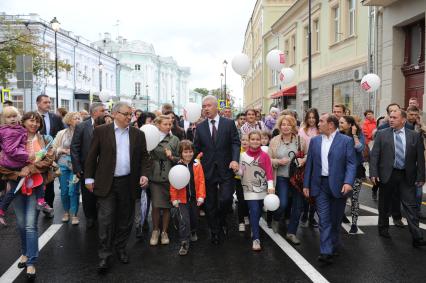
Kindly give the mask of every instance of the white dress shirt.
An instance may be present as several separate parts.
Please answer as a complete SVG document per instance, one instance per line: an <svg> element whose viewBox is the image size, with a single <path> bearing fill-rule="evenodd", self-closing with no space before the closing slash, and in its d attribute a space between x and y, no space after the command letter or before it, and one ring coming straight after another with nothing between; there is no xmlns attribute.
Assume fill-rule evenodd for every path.
<svg viewBox="0 0 426 283"><path fill-rule="evenodd" d="M332 143L337 132L337 130L334 132L328 137L326 135L322 135L321 152L321 166L322 164L321 176L329 176L329 171L328 156Z"/></svg>
<svg viewBox="0 0 426 283"><path fill-rule="evenodd" d="M218 113L214 119L210 119L209 117L208 122L211 135L212 133L212 125L211 121L213 120L217 121L215 122L215 126L216 130L218 130L220 118L219 114Z"/></svg>
<svg viewBox="0 0 426 283"><path fill-rule="evenodd" d="M114 122L115 137L116 143L116 164L115 168L114 177L118 177L128 175L130 174L130 151L129 130L129 126L124 129L119 128Z"/></svg>

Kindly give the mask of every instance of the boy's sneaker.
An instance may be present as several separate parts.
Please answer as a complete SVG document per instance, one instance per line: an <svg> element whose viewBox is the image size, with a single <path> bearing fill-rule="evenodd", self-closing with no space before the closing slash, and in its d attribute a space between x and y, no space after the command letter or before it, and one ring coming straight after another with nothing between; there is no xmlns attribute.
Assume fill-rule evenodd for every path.
<svg viewBox="0 0 426 283"><path fill-rule="evenodd" d="M239 232L245 232L245 224L243 223L239 223Z"/></svg>
<svg viewBox="0 0 426 283"><path fill-rule="evenodd" d="M181 246L178 254L181 256L184 256L188 254L189 247L189 243L187 241L183 241L181 244Z"/></svg>
<svg viewBox="0 0 426 283"><path fill-rule="evenodd" d="M197 233L195 232L191 232L190 239L191 242L196 242L198 239Z"/></svg>
<svg viewBox="0 0 426 283"><path fill-rule="evenodd" d="M352 223L351 228L349 232L349 234L357 234L358 230L357 225L353 224Z"/></svg>
<svg viewBox="0 0 426 283"><path fill-rule="evenodd" d="M260 251L261 249L260 240L258 239L254 240L253 239L252 250L255 251Z"/></svg>
<svg viewBox="0 0 426 283"><path fill-rule="evenodd" d="M37 209L46 213L52 214L53 212L53 208L52 208L45 202L38 202L37 205Z"/></svg>

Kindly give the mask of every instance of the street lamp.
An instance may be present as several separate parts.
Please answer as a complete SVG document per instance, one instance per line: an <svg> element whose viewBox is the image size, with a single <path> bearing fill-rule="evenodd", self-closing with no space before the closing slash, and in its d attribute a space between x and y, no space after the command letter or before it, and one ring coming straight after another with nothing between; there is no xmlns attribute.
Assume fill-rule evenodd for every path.
<svg viewBox="0 0 426 283"><path fill-rule="evenodd" d="M308 50L308 98L308 108L310 109L312 106L312 91L311 93L312 87L312 43L311 30L312 26L311 25L311 9L312 3L311 5L311 0L308 0Z"/></svg>
<svg viewBox="0 0 426 283"><path fill-rule="evenodd" d="M149 100L148 91L149 85L148 84L144 87L146 87L146 111L147 113L149 109L148 108Z"/></svg>
<svg viewBox="0 0 426 283"><path fill-rule="evenodd" d="M224 70L224 99L226 99L226 93L227 95L226 88L226 72L228 61L227 63L226 58L223 62Z"/></svg>
<svg viewBox="0 0 426 283"><path fill-rule="evenodd" d="M220 94L222 97L223 93L223 82L224 74L222 73L220 73L221 86L220 90Z"/></svg>
<svg viewBox="0 0 426 283"><path fill-rule="evenodd" d="M59 103L58 84L58 62L57 43L57 32L58 32L60 28L60 24L58 20L57 20L55 16L51 21L50 23L52 28L54 32L55 46L55 68L56 86L56 109L59 108Z"/></svg>
<svg viewBox="0 0 426 283"><path fill-rule="evenodd" d="M99 71L99 91L102 91L102 70L104 66L102 62L101 63L100 58L101 54L99 54L99 61L98 65Z"/></svg>

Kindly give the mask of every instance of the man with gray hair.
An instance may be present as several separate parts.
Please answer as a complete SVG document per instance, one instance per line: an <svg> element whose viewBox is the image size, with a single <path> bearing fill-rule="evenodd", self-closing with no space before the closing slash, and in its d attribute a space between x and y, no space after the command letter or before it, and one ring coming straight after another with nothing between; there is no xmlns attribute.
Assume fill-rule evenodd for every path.
<svg viewBox="0 0 426 283"><path fill-rule="evenodd" d="M95 119L101 116L104 116L105 108L103 104L104 103L96 102L91 104L89 110L90 114L90 118L81 123L76 126L72 140L70 150L72 165L74 174L76 174L79 179L84 179L84 165L92 139ZM83 187L81 190L82 192L82 200L83 208L86 219L86 227L91 229L94 225L97 217L96 202L96 197L89 191Z"/></svg>
<svg viewBox="0 0 426 283"><path fill-rule="evenodd" d="M203 153L203 157L201 160L204 170L206 183L206 201L205 206L209 225L211 232L211 240L213 244L217 245L224 239L228 231L226 220L227 213L231 210L234 190L234 172L238 171L239 167L240 145L240 141L237 129L233 120L219 116L216 96L209 95L203 98L202 107L206 119L197 126L194 139L194 145L197 151Z"/></svg>
<svg viewBox="0 0 426 283"><path fill-rule="evenodd" d="M98 255L100 259L98 267L98 272L106 272L109 268L109 262L115 248L120 262L126 264L130 261L125 248L133 226L136 195L138 187L145 188L148 184L148 176L150 169L149 155L147 151L144 133L135 127L130 127L132 112L130 105L124 102L119 102L114 105L112 111L114 119L114 123L102 125L94 129L92 141L85 164L85 184L87 189L96 195L98 207L98 232L99 246Z"/></svg>

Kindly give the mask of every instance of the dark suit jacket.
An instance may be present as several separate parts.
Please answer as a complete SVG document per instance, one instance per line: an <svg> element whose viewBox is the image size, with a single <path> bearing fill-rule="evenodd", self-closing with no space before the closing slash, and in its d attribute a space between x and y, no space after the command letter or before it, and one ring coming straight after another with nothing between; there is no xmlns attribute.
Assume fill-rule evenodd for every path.
<svg viewBox="0 0 426 283"><path fill-rule="evenodd" d="M49 115L50 125L50 137L51 135L54 139L55 138L57 133L61 130L64 129L64 125L61 118L55 114L49 112L48 115ZM46 128L44 124L44 119L42 119L43 125L43 129L39 132L43 135L46 135Z"/></svg>
<svg viewBox="0 0 426 283"><path fill-rule="evenodd" d="M376 129L378 130L382 130L390 127L390 125L388 121L387 121L381 125ZM414 126L411 123L407 122L406 122L404 126L407 129L414 130Z"/></svg>
<svg viewBox="0 0 426 283"><path fill-rule="evenodd" d="M203 152L203 156L201 160L205 174L205 178L208 180L213 180L216 176L222 180L225 180L234 177L233 171L229 167L230 162L233 161L239 162L240 152L240 146L241 146L236 126L234 121L226 118L220 117L217 133L216 143L213 142L211 135L208 119L207 119L198 125L195 132L194 143L197 152Z"/></svg>
<svg viewBox="0 0 426 283"><path fill-rule="evenodd" d="M345 183L353 186L355 180L357 163L356 158L353 139L347 136L337 132L331 145L328 155L328 164L329 170L328 179L330 188L334 197L337 198L347 197L340 192ZM321 154L322 135L319 135L311 139L306 164L304 180L304 188L310 188L310 196L317 197L321 189L321 173L322 169Z"/></svg>
<svg viewBox="0 0 426 283"><path fill-rule="evenodd" d="M395 155L395 150L393 130L391 127L386 129L380 130L376 133L373 148L370 154L370 177L379 177L382 183L387 183L391 176L393 170ZM414 185L415 182L425 182L425 169L424 146L422 137L414 131L405 128L406 145L405 154L405 167L406 177L409 185Z"/></svg>
<svg viewBox="0 0 426 283"><path fill-rule="evenodd" d="M95 179L94 190L94 195L101 197L107 196L110 191L112 186L116 163L116 144L114 127L114 123L96 127L93 133L93 137L87 158L85 164L85 178L91 178ZM150 171L150 162L149 155L146 149L146 142L144 133L140 130L133 127L129 127L130 171L130 179L132 198L136 200L136 191L139 186L139 181L141 176L148 176Z"/></svg>
<svg viewBox="0 0 426 283"><path fill-rule="evenodd" d="M88 119L81 123L76 126L72 140L71 145L70 151L73 170L75 174L77 173L84 172L84 165L90 146L93 135L93 130L92 119Z"/></svg>

